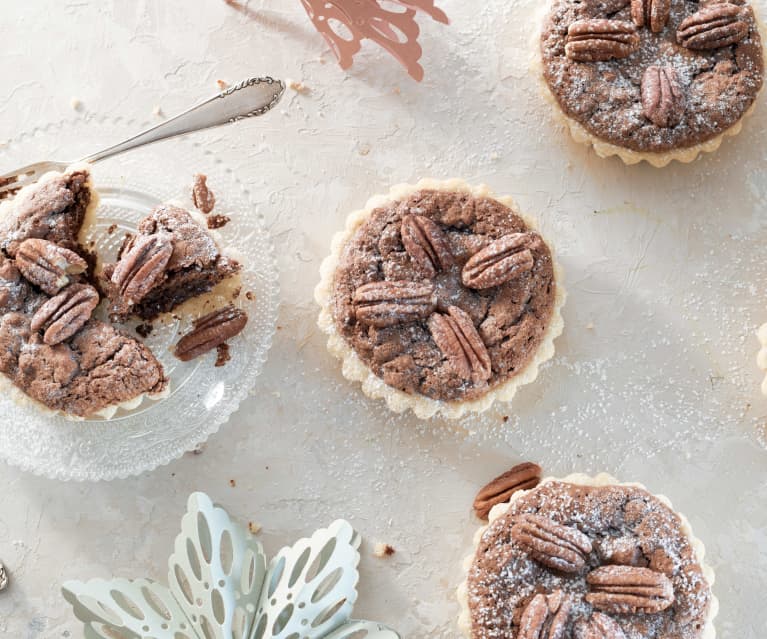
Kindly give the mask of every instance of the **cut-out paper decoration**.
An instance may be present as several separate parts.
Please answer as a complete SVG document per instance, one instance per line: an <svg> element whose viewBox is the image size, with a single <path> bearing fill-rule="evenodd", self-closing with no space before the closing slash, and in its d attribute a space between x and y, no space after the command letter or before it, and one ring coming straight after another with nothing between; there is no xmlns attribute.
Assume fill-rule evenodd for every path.
<svg viewBox="0 0 767 639"><path fill-rule="evenodd" d="M434 5L434 0L301 0L313 24L328 43L344 70L352 66L354 55L360 51L362 39L370 39L380 45L399 61L417 82L423 79L424 71L419 62L423 51L418 42L420 30L415 18L417 12L424 12L438 22L449 24L448 16Z"/></svg>
<svg viewBox="0 0 767 639"><path fill-rule="evenodd" d="M78 619L83 622L85 639L400 639L397 633L374 622L350 620L357 593L360 538L348 522L340 520L289 547L284 548L268 563L260 543L204 493L192 493L169 563L168 587L147 579L95 579L87 582L69 581L63 585L62 592Z"/></svg>

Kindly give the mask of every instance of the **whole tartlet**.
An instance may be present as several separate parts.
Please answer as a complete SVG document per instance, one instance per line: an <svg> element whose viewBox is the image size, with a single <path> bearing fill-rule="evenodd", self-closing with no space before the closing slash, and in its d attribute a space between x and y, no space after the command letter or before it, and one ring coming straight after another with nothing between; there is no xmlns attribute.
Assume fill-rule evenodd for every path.
<svg viewBox="0 0 767 639"><path fill-rule="evenodd" d="M704 563L704 546L693 534L686 517L674 511L667 497L652 495L640 484L624 484L604 473L595 477L577 474L560 479L546 478L536 488L515 493L509 502L493 507L488 524L476 533L474 553L465 560L466 579L457 593L462 610L459 625L469 639L568 639L572 638L641 639L714 639L715 633L713 622L719 603L711 591L714 571Z"/></svg>
<svg viewBox="0 0 767 639"><path fill-rule="evenodd" d="M388 195L371 198L366 208L349 216L345 230L334 237L330 256L324 261L315 297L321 308L319 327L329 336L328 349L343 362L343 373L348 379L361 382L366 395L385 399L391 409L399 413L410 408L423 419L439 412L449 417L487 409L495 399L510 400L519 386L536 378L539 365L553 355L553 340L563 331L560 310L565 298L560 271L546 242L535 230L532 222L519 215L511 198L497 198L485 187L472 187L459 180L443 181L423 180L417 184L395 186Z"/></svg>
<svg viewBox="0 0 767 639"><path fill-rule="evenodd" d="M762 44L758 22L750 5L743 1L699 0L552 0L540 37L540 55L544 80L552 97L576 141L591 144L600 157L617 155L629 165L644 160L656 166L664 166L673 160L691 162L701 153L717 150L725 136L739 133L743 118L750 113L763 83L764 68Z"/></svg>

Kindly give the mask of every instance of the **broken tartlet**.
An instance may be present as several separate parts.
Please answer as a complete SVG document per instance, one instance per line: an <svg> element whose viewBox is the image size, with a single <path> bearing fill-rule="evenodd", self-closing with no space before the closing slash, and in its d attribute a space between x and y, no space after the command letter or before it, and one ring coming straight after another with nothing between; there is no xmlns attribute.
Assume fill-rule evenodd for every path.
<svg viewBox="0 0 767 639"><path fill-rule="evenodd" d="M553 341L562 331L561 307L565 298L559 269L546 242L509 198L495 198L486 187L472 187L459 180L444 181L424 180L415 185L395 186L388 195L372 198L365 209L349 216L345 230L334 237L331 254L323 263L315 297L321 308L318 325L329 336L328 349L343 362L343 374L350 380L362 382L363 392L374 398L383 398L396 413L410 408L423 419L439 412L455 419L466 412L486 410L495 399L510 401L519 386L536 378L539 365L553 355Z"/></svg>
<svg viewBox="0 0 767 639"><path fill-rule="evenodd" d="M764 68L761 36L752 7L746 1L649 0L552 0L539 41L543 75L548 92L576 141L590 144L601 157L617 155L629 165L644 160L659 167L673 160L690 162L703 152L716 151L725 136L738 134L744 117L750 113L763 83Z"/></svg>
<svg viewBox="0 0 767 639"><path fill-rule="evenodd" d="M209 291L220 282L238 273L242 267L237 261L222 254L211 235L184 209L168 204L157 207L138 224L137 234L126 237L116 262L103 265L102 282L110 303L109 312L114 321L124 321L133 316L148 321L174 309L184 302Z"/></svg>
<svg viewBox="0 0 767 639"><path fill-rule="evenodd" d="M119 407L133 407L146 395L160 395L167 385L162 366L147 347L125 333L91 317L100 300L92 278L93 255L85 248L80 236L83 227L97 205L97 196L92 186L88 166L76 166L63 173L51 173L20 191L13 200L0 205L0 371L23 393L51 410L79 418L113 415Z"/></svg>
<svg viewBox="0 0 767 639"><path fill-rule="evenodd" d="M497 505L490 511L489 524L476 532L474 553L465 560L466 580L459 588L458 595L462 610L459 625L469 639L508 637L519 639L714 639L715 633L713 622L719 605L711 590L714 579L713 570L704 563L704 545L693 535L688 520L674 510L666 497L653 495L638 484L623 484L604 473L595 477L573 475L560 479L546 478L536 488L514 492L509 502Z"/></svg>

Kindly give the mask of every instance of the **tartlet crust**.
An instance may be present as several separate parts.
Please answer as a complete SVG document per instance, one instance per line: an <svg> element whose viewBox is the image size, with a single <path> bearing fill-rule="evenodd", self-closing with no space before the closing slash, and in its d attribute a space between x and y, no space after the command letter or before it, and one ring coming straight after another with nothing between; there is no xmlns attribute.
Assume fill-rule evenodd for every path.
<svg viewBox="0 0 767 639"><path fill-rule="evenodd" d="M572 139L577 143L592 147L597 156L604 159L617 156L627 165L635 165L644 161L656 168L662 168L675 161L685 164L693 162L702 154L716 152L727 137L737 136L741 131L745 120L752 115L763 93L763 87L757 94L752 105L734 124L717 136L706 141L692 146L661 152L637 151L619 146L605 141L588 131L582 124L565 114L552 92L545 78L540 46L543 24L550 7L548 2L544 2L538 15L537 26L531 40L532 53L531 58L531 70L538 79L540 91L544 99L551 105L551 109L556 121L568 130ZM767 33L755 6L751 3L757 27L763 43Z"/></svg>
<svg viewBox="0 0 767 639"><path fill-rule="evenodd" d="M530 229L537 229L535 221L520 212L512 197L498 197L485 185L472 186L460 179L439 180L423 179L415 184L400 184L392 187L388 194L371 196L363 209L351 213L346 220L345 228L333 236L330 255L322 263L320 269L320 281L314 291L315 299L321 308L317 326L328 336L327 347L331 354L342 361L342 374L348 380L361 383L363 393L373 399L384 399L389 409L399 414L410 409L422 420L438 414L456 420L468 412L482 412L490 408L494 401L510 401L519 387L535 380L541 364L554 355L554 340L563 332L561 310L566 298L563 282L563 274L548 239L546 243L551 251L556 288L552 314L542 341L531 361L513 377L490 389L482 396L474 400L456 401L435 400L421 395L410 395L388 385L373 373L336 329L332 309L334 277L344 247L358 229L370 216L373 210L390 202L402 200L421 190L469 193L474 196L492 198L510 208L521 217Z"/></svg>
<svg viewBox="0 0 767 639"><path fill-rule="evenodd" d="M524 490L514 493L508 502L498 504L490 510L488 523L477 530L473 538L472 552L463 561L464 580L457 589L456 595L460 606L458 626L461 631L468 639L472 639L471 624L471 616L468 598L468 574L483 535L492 523L507 512L514 501L547 483L558 482L589 486L605 486L612 485L633 487L647 490L644 485L634 482L621 482L607 473L600 473L593 477L582 473L574 473L563 478L549 477L542 479L538 486L529 490ZM694 552L709 587L714 587L715 575L713 568L705 563L705 547L702 541L694 536L690 523L685 516L674 509L671 502L665 495L653 495L677 514L681 522L681 530L687 538ZM705 624L701 631L700 639L715 639L716 631L713 621L718 613L719 605L718 598L712 593Z"/></svg>

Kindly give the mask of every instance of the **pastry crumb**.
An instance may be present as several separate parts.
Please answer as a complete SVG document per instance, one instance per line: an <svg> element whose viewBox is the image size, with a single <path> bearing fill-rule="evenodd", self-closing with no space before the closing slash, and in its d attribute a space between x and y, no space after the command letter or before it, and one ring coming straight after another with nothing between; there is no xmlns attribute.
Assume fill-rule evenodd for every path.
<svg viewBox="0 0 767 639"><path fill-rule="evenodd" d="M203 174L195 174L193 178L192 195L194 206L204 214L207 215L214 209L216 201L215 195L211 189L207 186L207 176Z"/></svg>
<svg viewBox="0 0 767 639"><path fill-rule="evenodd" d="M261 532L262 528L262 526L256 522L250 521L248 523L248 529L251 534L255 535Z"/></svg>
<svg viewBox="0 0 767 639"><path fill-rule="evenodd" d="M70 101L70 105L73 110L78 111L78 112L82 110L83 104L81 100L73 97Z"/></svg>
<svg viewBox="0 0 767 639"><path fill-rule="evenodd" d="M250 301L253 301L255 298L255 296L253 292L251 291L247 291L245 294L246 299Z"/></svg>
<svg viewBox="0 0 767 639"><path fill-rule="evenodd" d="M588 330L593 330L594 328L594 324L591 322L590 322L584 327Z"/></svg>
<svg viewBox="0 0 767 639"><path fill-rule="evenodd" d="M152 114L156 117L164 117L164 114L162 109L161 106L157 105L152 109Z"/></svg>
<svg viewBox="0 0 767 639"><path fill-rule="evenodd" d="M290 89L301 95L307 95L311 93L311 89L303 83L299 81L292 80L288 80L287 85Z"/></svg>
<svg viewBox="0 0 767 639"><path fill-rule="evenodd" d="M231 356L229 347L227 343L217 345L217 357L214 366L217 367L222 367L231 360Z"/></svg>
<svg viewBox="0 0 767 639"><path fill-rule="evenodd" d="M234 479L230 479L229 481L229 485L232 487L236 487L236 480Z"/></svg>
<svg viewBox="0 0 767 639"><path fill-rule="evenodd" d="M396 551L393 546L385 543L380 542L375 545L373 551L373 555L379 558L383 558L394 555Z"/></svg>
<svg viewBox="0 0 767 639"><path fill-rule="evenodd" d="M206 447L206 443L202 442L198 444L197 444L194 449L190 452L194 455L201 455L204 451Z"/></svg>
<svg viewBox="0 0 767 639"><path fill-rule="evenodd" d="M220 79L216 81L218 88L222 91L228 89L230 85L225 81Z"/></svg>
<svg viewBox="0 0 767 639"><path fill-rule="evenodd" d="M366 156L370 154L371 148L369 144L365 143L364 143L360 145L359 146L358 151L361 156Z"/></svg>
<svg viewBox="0 0 767 639"><path fill-rule="evenodd" d="M225 226L231 219L231 218L225 215L216 214L210 215L207 219L207 225L209 229L213 230L221 228Z"/></svg>
<svg viewBox="0 0 767 639"><path fill-rule="evenodd" d="M137 334L146 339L152 332L154 328L152 324L147 323L143 323L136 326L135 330Z"/></svg>
<svg viewBox="0 0 767 639"><path fill-rule="evenodd" d="M108 235L112 235L117 229L118 228L116 224L111 224L107 229L107 231L106 231Z"/></svg>

